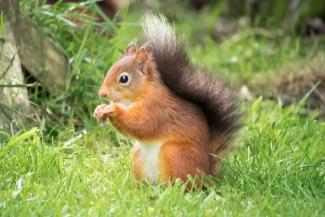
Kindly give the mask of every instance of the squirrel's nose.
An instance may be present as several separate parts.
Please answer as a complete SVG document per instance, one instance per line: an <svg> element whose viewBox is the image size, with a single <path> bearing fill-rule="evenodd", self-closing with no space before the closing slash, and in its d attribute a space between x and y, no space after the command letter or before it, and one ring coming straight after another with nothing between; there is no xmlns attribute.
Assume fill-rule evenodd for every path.
<svg viewBox="0 0 325 217"><path fill-rule="evenodd" d="M101 87L99 91L99 96L103 97L107 97L107 88L105 88Z"/></svg>

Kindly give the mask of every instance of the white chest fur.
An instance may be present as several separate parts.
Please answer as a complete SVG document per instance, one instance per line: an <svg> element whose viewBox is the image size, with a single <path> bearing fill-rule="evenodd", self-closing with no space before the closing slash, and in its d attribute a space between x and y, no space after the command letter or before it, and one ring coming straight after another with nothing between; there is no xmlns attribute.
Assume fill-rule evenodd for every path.
<svg viewBox="0 0 325 217"><path fill-rule="evenodd" d="M144 172L147 177L148 181L152 182L156 182L158 178L159 172L158 164L159 154L160 149L163 143L164 142L158 141L144 142L140 141L136 141L134 145L140 150L139 157L143 165Z"/></svg>
<svg viewBox="0 0 325 217"><path fill-rule="evenodd" d="M122 109L127 110L131 108L132 108L133 104L131 103L115 103L122 108Z"/></svg>

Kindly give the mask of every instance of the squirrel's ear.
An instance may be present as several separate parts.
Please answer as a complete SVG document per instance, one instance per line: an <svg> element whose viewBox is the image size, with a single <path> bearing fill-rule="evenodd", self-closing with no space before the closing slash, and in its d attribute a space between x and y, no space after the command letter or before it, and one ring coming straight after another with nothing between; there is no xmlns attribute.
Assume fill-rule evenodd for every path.
<svg viewBox="0 0 325 217"><path fill-rule="evenodd" d="M129 44L125 51L124 55L126 56L131 55L136 53L136 48L135 44L131 43L132 44Z"/></svg>
<svg viewBox="0 0 325 217"><path fill-rule="evenodd" d="M149 54L147 50L146 49L142 47L143 48L141 48L137 50L135 60L138 65L144 65L148 59L149 58Z"/></svg>

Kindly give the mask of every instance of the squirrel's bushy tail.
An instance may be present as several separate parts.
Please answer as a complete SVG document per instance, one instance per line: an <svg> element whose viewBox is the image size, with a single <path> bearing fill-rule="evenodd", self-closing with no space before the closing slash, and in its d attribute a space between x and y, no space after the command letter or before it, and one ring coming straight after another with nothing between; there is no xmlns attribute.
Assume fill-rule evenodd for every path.
<svg viewBox="0 0 325 217"><path fill-rule="evenodd" d="M152 54L156 62L158 71L161 75L163 81L168 87L168 88L179 96L196 104L202 109L207 119L211 135L211 141L213 144L213 154L218 156L223 152L228 149L232 137L239 127L239 122L240 114L238 110L236 100L232 90L225 85L223 81L216 77L216 74L212 74L195 67L190 61L184 48L183 42L176 36L174 31L164 16L155 16L151 14L146 14L144 18L145 46Z"/></svg>
<svg viewBox="0 0 325 217"><path fill-rule="evenodd" d="M172 80L181 79L176 76L182 74L182 70L189 64L189 60L185 51L182 41L177 39L175 33L165 17L161 15L159 16L155 16L149 13L144 16L145 46L153 55L157 64L158 69L162 76L165 81L167 77Z"/></svg>

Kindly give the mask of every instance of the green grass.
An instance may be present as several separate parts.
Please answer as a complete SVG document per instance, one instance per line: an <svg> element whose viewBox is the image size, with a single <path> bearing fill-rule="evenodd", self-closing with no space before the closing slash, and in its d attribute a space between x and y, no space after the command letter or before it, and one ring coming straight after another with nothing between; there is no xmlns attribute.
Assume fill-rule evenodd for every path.
<svg viewBox="0 0 325 217"><path fill-rule="evenodd" d="M0 213L4 216L20 216L33 215L46 216L50 215L115 216L217 216L320 216L324 215L325 193L324 183L325 179L324 144L325 124L314 120L312 115L302 117L300 108L296 106L284 108L277 104L262 100L257 100L245 109L247 114L241 147L223 162L222 170L224 174L217 184L206 191L184 192L184 186L153 186L148 184L135 182L130 173L129 143L124 140L110 143L107 134L109 127L99 128L83 133L68 133L49 145L42 140L42 132L35 128L10 138L0 149L0 190ZM96 150L89 147L97 146ZM71 138L67 141L63 138Z"/></svg>
<svg viewBox="0 0 325 217"><path fill-rule="evenodd" d="M123 21L116 24L108 21L98 30L98 22L87 22L81 27L72 27L63 19L79 16L68 12L76 4L64 5L60 4L47 8L37 1L24 0L21 5L23 10L49 34L60 42L71 58L70 85L57 97L38 89L31 93L31 98L44 113L40 123L34 123L14 136L0 131L0 137L4 139L0 146L0 216L196 216L325 216L325 123L316 118L317 112L306 109L302 102L288 107L282 107L281 101L277 102L259 98L251 102L242 102L241 107L245 115L243 119L244 126L236 143L239 147L224 160L221 167L223 174L215 185L204 191L185 192L183 185L152 185L145 183L137 183L131 176L129 151L131 147L131 142L121 137L109 126L100 127L91 117L94 107L102 101L97 97L97 92L106 70L120 55L126 45L131 41L136 39L140 31L138 15L133 11L123 15ZM257 75L277 73L284 66L290 63L303 60L307 62L323 52L320 48L322 42L314 41L306 48L301 38L296 36L279 36L270 29L267 35L260 35L255 28L246 28L226 39L220 45L213 42L210 35L198 30L204 27L208 33L214 26L201 27L199 24L206 20L213 21L212 12L197 15L191 14L182 23L180 18L175 24L179 33L185 33L192 60L196 63L213 70L217 70L230 82L236 84L253 84Z"/></svg>

